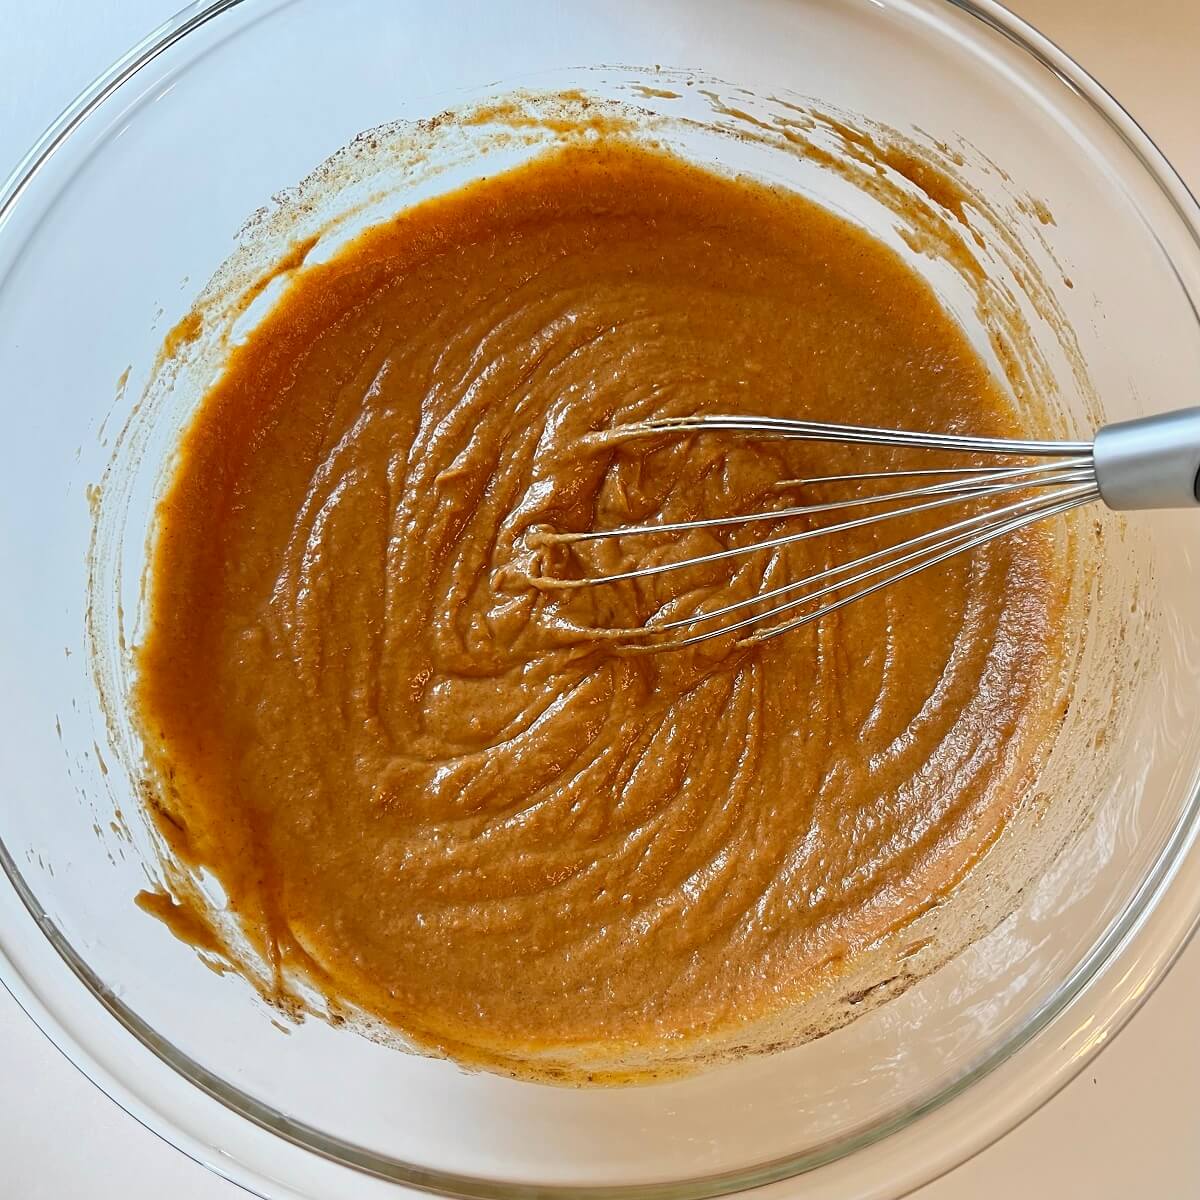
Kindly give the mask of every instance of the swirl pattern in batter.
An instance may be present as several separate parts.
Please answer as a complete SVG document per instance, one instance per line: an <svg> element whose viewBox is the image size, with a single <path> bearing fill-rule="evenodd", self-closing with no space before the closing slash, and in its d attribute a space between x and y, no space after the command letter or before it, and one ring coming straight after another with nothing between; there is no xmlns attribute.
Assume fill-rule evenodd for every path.
<svg viewBox="0 0 1200 1200"><path fill-rule="evenodd" d="M779 482L850 465L845 450L710 437L610 444L595 432L640 417L726 410L1000 435L1015 432L1014 414L956 325L899 257L847 222L795 195L716 175L617 141L569 148L415 208L298 275L274 310L235 351L189 427L160 515L152 569L152 618L139 654L138 706L175 845L217 874L251 938L273 960L439 1052L515 1074L586 1079L619 1062L688 1066L795 1003L819 972L897 929L942 897L990 845L1024 792L1055 719L1061 579L1044 532L1030 530L947 563L791 635L748 649L723 638L679 653L628 655L589 628L635 625L665 605L678 612L826 566L829 547L811 542L649 582L558 593L529 585L549 564L530 532L718 515L795 503ZM595 544L555 570L649 562L730 544L725 534L704 530L657 544ZM881 546L879 529L852 533L836 549L842 558ZM929 528L914 517L889 538Z"/></svg>

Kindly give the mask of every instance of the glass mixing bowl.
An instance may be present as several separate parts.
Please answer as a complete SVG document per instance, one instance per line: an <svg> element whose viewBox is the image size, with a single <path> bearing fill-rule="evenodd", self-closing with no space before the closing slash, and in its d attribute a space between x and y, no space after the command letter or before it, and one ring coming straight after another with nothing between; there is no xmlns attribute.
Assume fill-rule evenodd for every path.
<svg viewBox="0 0 1200 1200"><path fill-rule="evenodd" d="M613 0L590 6L539 0L446 0L436 5L378 0L227 0L185 10L98 81L52 128L0 192L0 367L6 440L0 490L0 665L0 859L12 885L0 892L0 974L19 1002L75 1063L130 1113L217 1172L267 1197L391 1197L402 1183L462 1196L704 1197L805 1175L806 1196L893 1197L944 1171L1005 1132L1062 1086L1134 1011L1183 947L1200 911L1200 858L1193 850L1200 804L1200 525L1189 512L1103 520L1089 578L1094 618L1063 735L1083 786L1031 796L1030 821L1070 814L1063 851L1029 880L1007 919L903 994L817 1042L680 1081L634 1089L567 1091L464 1072L312 1020L287 1030L241 978L216 973L131 902L158 870L119 747L129 728L97 695L96 654L121 657L122 612L137 607L144 535L96 558L92 508L116 503L130 533L143 535L173 434L203 382L181 380L161 426L137 420L162 338L228 253L247 217L364 129L521 87L570 87L662 108L694 84L747 89L746 104L810 101L963 150L978 193L1022 223L1053 300L1078 348L1086 379L1059 353L1047 358L1066 427L1185 405L1200 379L1200 213L1171 169L1129 117L1066 56L994 4L932 0ZM842 203L835 177L810 165L762 170L869 223L880 216ZM141 476L105 476L114 448L133 429L145 438ZM692 148L755 170L738 139ZM975 315L958 305L965 329L988 350ZM942 288L935 259L913 259ZM1012 205L1027 192L1046 207Z"/></svg>

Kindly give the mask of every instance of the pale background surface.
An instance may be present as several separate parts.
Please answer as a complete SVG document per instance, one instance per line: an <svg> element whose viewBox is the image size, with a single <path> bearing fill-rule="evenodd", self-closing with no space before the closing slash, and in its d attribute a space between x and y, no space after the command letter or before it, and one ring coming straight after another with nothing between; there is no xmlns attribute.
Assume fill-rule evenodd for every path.
<svg viewBox="0 0 1200 1200"><path fill-rule="evenodd" d="M1003 1200L1085 1196L1092 1200L1125 1200L1133 1195L1175 1200L1200 1198L1200 945L1198 940L1111 1048L1046 1107L994 1147L916 1194L915 1200ZM244 1193L189 1161L122 1113L60 1055L0 988L0 1197L7 1200L235 1200ZM1140 120L1194 190L1200 186L1200 0L1009 0L1013 7L1081 61ZM73 96L126 49L174 11L177 0L0 0L0 178Z"/></svg>

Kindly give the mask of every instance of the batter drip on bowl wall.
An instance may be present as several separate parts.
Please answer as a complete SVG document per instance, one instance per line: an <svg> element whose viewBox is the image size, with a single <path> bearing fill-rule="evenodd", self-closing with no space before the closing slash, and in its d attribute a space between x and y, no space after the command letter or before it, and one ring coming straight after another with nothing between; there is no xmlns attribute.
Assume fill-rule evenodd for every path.
<svg viewBox="0 0 1200 1200"><path fill-rule="evenodd" d="M587 630L639 624L662 604L687 605L719 576L730 599L825 565L808 542L712 567L708 574L554 594L521 584L537 563L529 532L713 516L787 503L778 482L851 466L839 448L705 438L611 445L587 435L620 421L715 410L1006 436L1021 431L1011 404L923 279L862 230L795 194L711 173L613 137L563 148L413 208L297 274L273 310L232 353L188 428L157 520L147 633L137 652L136 698L162 825L180 856L215 873L258 951L344 1006L371 1014L427 1050L524 1078L603 1083L668 1074L810 1037L786 1015L823 980L939 902L979 860L1026 794L1061 716L1067 572L1049 529L1033 528L901 583L814 626L754 648L724 639L672 655L630 656ZM726 544L701 529L660 549L684 557ZM620 546L603 543L606 570L620 569ZM842 553L879 548L866 529ZM917 514L891 536L927 529Z"/></svg>

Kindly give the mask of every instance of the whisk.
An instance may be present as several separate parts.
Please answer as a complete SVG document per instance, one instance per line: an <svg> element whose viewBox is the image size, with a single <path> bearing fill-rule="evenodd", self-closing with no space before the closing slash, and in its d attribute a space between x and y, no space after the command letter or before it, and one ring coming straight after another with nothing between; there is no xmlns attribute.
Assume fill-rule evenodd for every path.
<svg viewBox="0 0 1200 1200"><path fill-rule="evenodd" d="M569 545L606 539L628 540L799 518L833 518L825 523L696 556L580 578L542 577L534 582L543 589L573 589L640 579L776 549L802 541L830 537L925 512L992 505L925 532L736 601L718 603L675 619L652 618L640 627L597 631L640 650L677 649L733 633L741 645L758 643L796 629L931 567L1030 525L1099 499L1113 510L1200 507L1200 406L1101 427L1093 441L1054 441L965 436L740 415L704 415L657 418L615 427L604 435L605 443L648 437L707 435L802 441L926 451L935 455L928 467L829 475L785 481L788 487L866 486L868 493L763 512L584 531L540 531L536 545ZM983 467L956 465L939 453L1039 460Z"/></svg>

